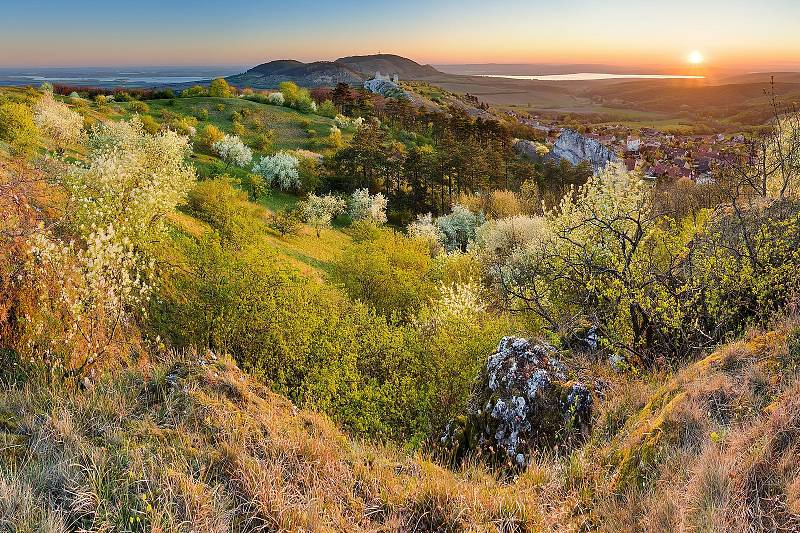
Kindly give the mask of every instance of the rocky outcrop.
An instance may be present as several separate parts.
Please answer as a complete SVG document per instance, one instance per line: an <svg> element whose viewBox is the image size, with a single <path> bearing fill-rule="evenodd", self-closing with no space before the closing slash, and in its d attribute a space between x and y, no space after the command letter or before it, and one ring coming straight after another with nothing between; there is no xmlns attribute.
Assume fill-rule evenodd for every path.
<svg viewBox="0 0 800 533"><path fill-rule="evenodd" d="M542 155L539 151L540 144L534 141L523 139L515 139L513 146L514 150L521 155L527 158L535 161L539 160Z"/></svg>
<svg viewBox="0 0 800 533"><path fill-rule="evenodd" d="M559 445L583 440L590 431L592 403L592 388L579 381L569 379L567 367L557 359L555 348L543 342L530 342L522 338L504 337L495 352L490 356L474 390L466 415L450 423L440 441L452 461L457 462L466 455L474 453L499 464L521 469L529 463L532 451L538 447Z"/></svg>
<svg viewBox="0 0 800 533"><path fill-rule="evenodd" d="M589 162L595 174L599 173L609 162L617 162L619 159L615 153L597 141L587 137L571 129L564 129L558 138L548 156L556 160L566 160L573 165L576 165L583 161Z"/></svg>
<svg viewBox="0 0 800 533"><path fill-rule="evenodd" d="M373 78L364 82L364 88L373 93L389 98L408 98L406 91L401 88L397 83L383 79Z"/></svg>

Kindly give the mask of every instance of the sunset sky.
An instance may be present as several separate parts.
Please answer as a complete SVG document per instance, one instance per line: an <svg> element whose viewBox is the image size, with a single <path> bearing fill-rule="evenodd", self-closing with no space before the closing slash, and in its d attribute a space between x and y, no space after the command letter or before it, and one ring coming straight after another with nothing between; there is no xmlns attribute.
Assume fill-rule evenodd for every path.
<svg viewBox="0 0 800 533"><path fill-rule="evenodd" d="M0 22L0 66L251 65L274 59L328 60L347 55L383 52L403 55L423 63L603 63L621 65L678 67L684 65L690 51L700 50L709 66L753 69L800 68L800 0L636 0L492 0L405 0L401 2L287 0L282 2L231 0L176 2L141 0L135 2L30 0L3 4Z"/></svg>

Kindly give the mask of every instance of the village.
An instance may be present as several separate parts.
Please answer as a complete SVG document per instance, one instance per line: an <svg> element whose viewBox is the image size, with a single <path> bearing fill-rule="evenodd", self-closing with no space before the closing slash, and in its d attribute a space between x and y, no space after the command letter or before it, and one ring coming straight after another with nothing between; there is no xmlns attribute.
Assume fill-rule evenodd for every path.
<svg viewBox="0 0 800 533"><path fill-rule="evenodd" d="M619 124L587 125L581 134L587 139L595 141L614 153L630 171L637 170L650 179L673 179L688 178L700 184L713 182L712 171L716 168L735 163L750 152L751 144L743 134L731 134L682 135L665 133L657 129L645 127L638 129ZM555 121L542 118L538 115L528 116L512 111L505 112L522 124L543 132L547 146L553 146L566 128Z"/></svg>

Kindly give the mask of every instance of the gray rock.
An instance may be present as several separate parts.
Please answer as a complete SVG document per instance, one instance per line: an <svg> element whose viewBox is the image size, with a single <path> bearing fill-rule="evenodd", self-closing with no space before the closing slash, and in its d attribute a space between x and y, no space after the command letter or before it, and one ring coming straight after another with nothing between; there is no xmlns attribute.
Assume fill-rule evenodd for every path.
<svg viewBox="0 0 800 533"><path fill-rule="evenodd" d="M533 451L536 447L562 445L584 439L589 434L592 406L592 388L578 381L569 380L567 367L557 359L555 348L543 342L531 342L517 337L504 337L500 343L496 352L488 357L485 369L479 378L466 414L450 422L440 441L454 463L472 452L513 468L525 467L529 462Z"/></svg>
<svg viewBox="0 0 800 533"><path fill-rule="evenodd" d="M588 162L596 175L610 162L617 162L619 159L614 152L597 141L587 137L571 129L564 129L558 138L547 157L557 160L566 160L575 166L583 161Z"/></svg>

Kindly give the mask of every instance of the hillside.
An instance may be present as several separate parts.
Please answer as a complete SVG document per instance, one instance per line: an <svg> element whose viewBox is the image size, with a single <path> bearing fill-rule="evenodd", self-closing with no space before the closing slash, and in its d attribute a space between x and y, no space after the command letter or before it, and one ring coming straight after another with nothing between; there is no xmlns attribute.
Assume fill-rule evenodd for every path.
<svg viewBox="0 0 800 533"><path fill-rule="evenodd" d="M656 388L617 379L601 408L596 439L564 458L543 455L521 475L505 482L477 464L451 471L422 456L410 456L396 448L352 441L321 415L300 408L247 377L228 358L155 352L129 369L105 377L85 392L34 386L9 388L0 398L0 524L15 524L13 531L67 532L80 530L213 532L278 530L331 531L586 531L660 531L711 527L714 531L791 530L800 524L800 499L797 457L798 389L790 383L798 360L796 329L789 327L727 346Z"/></svg>
<svg viewBox="0 0 800 533"><path fill-rule="evenodd" d="M391 74L396 73L403 79L415 80L439 74L433 67L421 65L409 59L389 54L344 57L333 61L320 61L307 63L291 60L281 60L273 61L256 66L244 73L227 77L228 82L241 87L266 88L275 88L283 81L292 81L304 87L334 86L338 83L346 83L352 85L359 85L378 71Z"/></svg>

